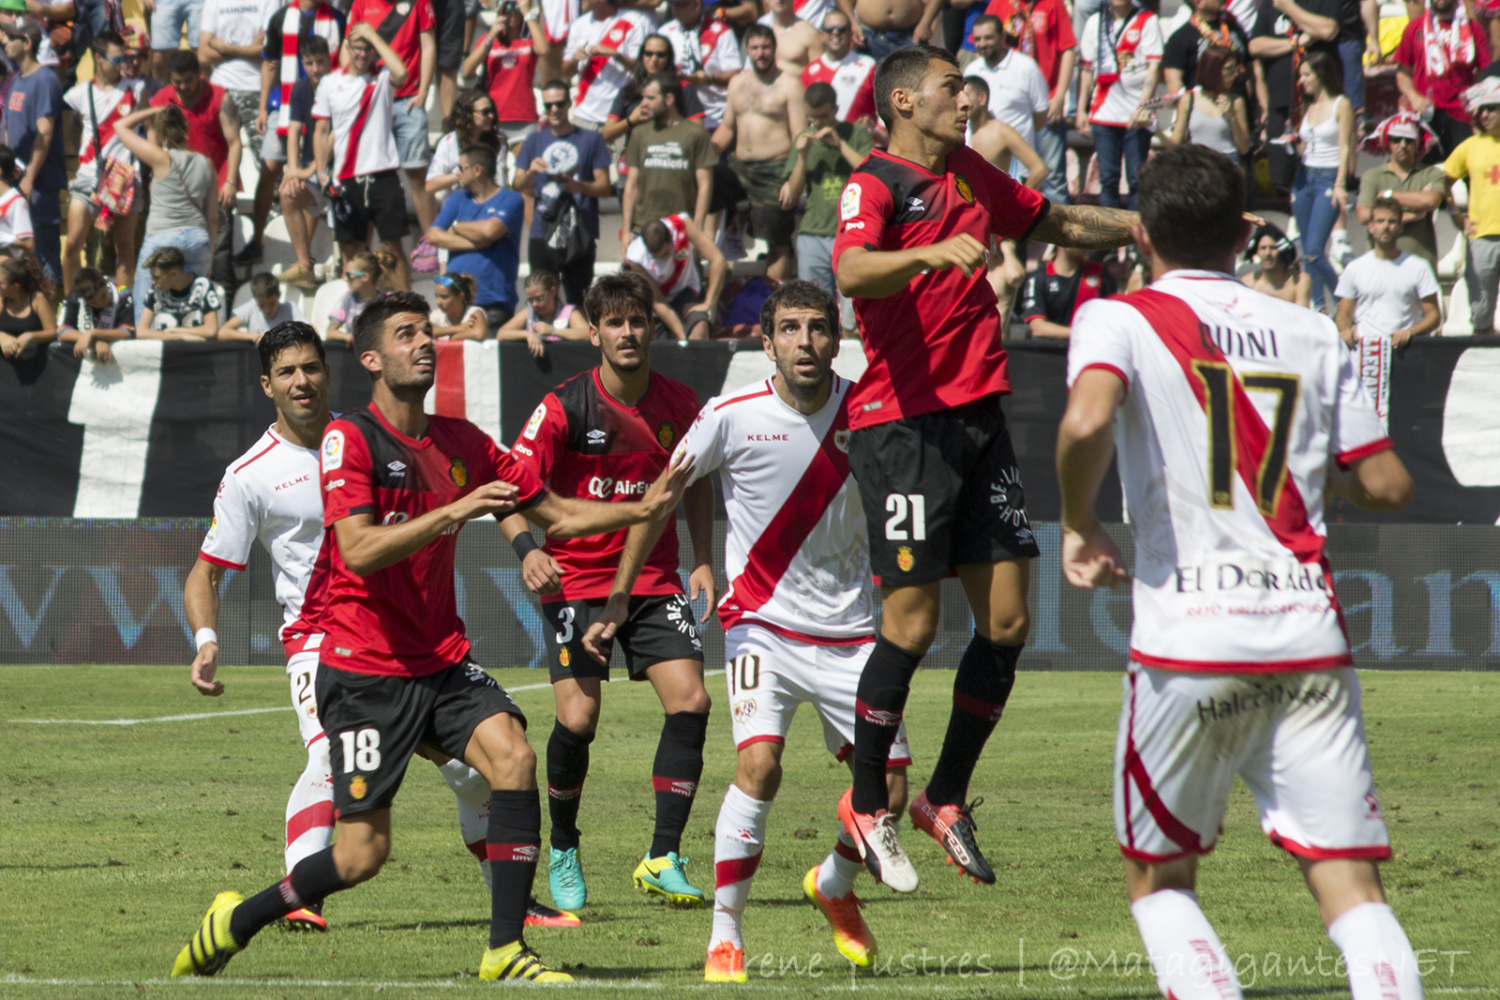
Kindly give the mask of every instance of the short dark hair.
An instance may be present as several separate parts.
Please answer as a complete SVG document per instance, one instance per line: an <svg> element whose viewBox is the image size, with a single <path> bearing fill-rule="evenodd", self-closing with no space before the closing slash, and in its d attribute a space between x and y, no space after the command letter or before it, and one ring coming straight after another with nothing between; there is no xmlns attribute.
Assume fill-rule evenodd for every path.
<svg viewBox="0 0 1500 1000"><path fill-rule="evenodd" d="M478 166L485 177L494 180L497 153L494 147L480 143L463 148L460 153L461 162L465 162L465 166Z"/></svg>
<svg viewBox="0 0 1500 1000"><path fill-rule="evenodd" d="M393 291L380 294L368 303L355 321L352 332L354 354L358 356L368 351L378 351L380 339L386 320L395 315L413 312L425 318L430 315L431 306L422 295L407 291Z"/></svg>
<svg viewBox="0 0 1500 1000"><path fill-rule="evenodd" d="M988 98L991 92L988 82L982 77L975 75L971 75L964 78L964 83L965 87L971 88Z"/></svg>
<svg viewBox="0 0 1500 1000"><path fill-rule="evenodd" d="M316 34L300 40L298 54L301 59L311 56L331 56L331 50L327 40L323 37Z"/></svg>
<svg viewBox="0 0 1500 1000"><path fill-rule="evenodd" d="M176 50L171 55L168 62L169 74L194 74L201 75L201 66L197 54L190 50Z"/></svg>
<svg viewBox="0 0 1500 1000"><path fill-rule="evenodd" d="M148 270L159 268L163 270L186 270L186 260L184 252L179 247L169 246L163 246L154 251L145 261L145 265Z"/></svg>
<svg viewBox="0 0 1500 1000"><path fill-rule="evenodd" d="M643 225L641 232L642 239L648 250L654 253L671 242L671 232L662 220L651 220Z"/></svg>
<svg viewBox="0 0 1500 1000"><path fill-rule="evenodd" d="M743 41L747 51L751 40L758 37L769 40L774 51L777 41L774 30L766 24L754 23L746 30Z"/></svg>
<svg viewBox="0 0 1500 1000"><path fill-rule="evenodd" d="M254 275L250 282L252 295L258 297L267 297L273 294L279 295L279 284L276 276L268 272L262 272Z"/></svg>
<svg viewBox="0 0 1500 1000"><path fill-rule="evenodd" d="M680 77L674 72L659 72L649 76L641 83L642 91L647 85L656 84L659 88L660 94L664 97L672 96L673 102L673 107L680 114L685 114L683 91Z"/></svg>
<svg viewBox="0 0 1500 1000"><path fill-rule="evenodd" d="M1375 199L1369 208L1372 216L1374 211L1378 209L1382 209L1393 212L1397 215L1399 220L1403 213L1403 207L1394 197L1386 196L1380 196Z"/></svg>
<svg viewBox="0 0 1500 1000"><path fill-rule="evenodd" d="M887 55L877 66L874 83L877 113L887 129L891 128L896 117L891 102L892 93L896 89L912 89L919 86L927 71L931 60L940 60L957 68L955 57L946 51L931 45L914 45L900 48Z"/></svg>
<svg viewBox="0 0 1500 1000"><path fill-rule="evenodd" d="M80 301L86 301L92 298L108 286L108 282L98 269L90 267L84 267L75 273L73 281L73 289Z"/></svg>
<svg viewBox="0 0 1500 1000"><path fill-rule="evenodd" d="M816 82L807 87L804 94L804 101L806 106L819 108L837 104L837 93L831 85L825 82Z"/></svg>
<svg viewBox="0 0 1500 1000"><path fill-rule="evenodd" d="M561 90L566 93L570 91L567 83L560 79L552 79L542 85L541 90L543 92L550 90Z"/></svg>
<svg viewBox="0 0 1500 1000"><path fill-rule="evenodd" d="M794 308L816 309L822 312L829 325L831 336L838 336L840 328L837 301L826 289L809 281L794 279L781 284L763 303L760 313L760 325L763 336L771 336L774 332L775 317L778 310Z"/></svg>
<svg viewBox="0 0 1500 1000"><path fill-rule="evenodd" d="M315 328L304 321L288 320L271 327L256 344L264 375L269 376L276 358L286 349L301 344L313 344L321 363L326 367L327 363L325 345Z"/></svg>
<svg viewBox="0 0 1500 1000"><path fill-rule="evenodd" d="M996 15L992 14L983 14L976 18L970 29L970 35L976 29L982 26L993 26L1002 37L1004 36L1004 28L1000 18Z"/></svg>
<svg viewBox="0 0 1500 1000"><path fill-rule="evenodd" d="M1185 144L1157 154L1142 166L1139 176L1139 201L1141 220L1158 255L1176 264L1202 265L1234 251L1243 231L1244 175L1240 165L1223 154L1201 146Z"/></svg>
<svg viewBox="0 0 1500 1000"><path fill-rule="evenodd" d="M125 49L127 44L119 33L112 31L103 31L95 36L90 46L93 53L98 57L104 57L107 53L108 48L112 45Z"/></svg>
<svg viewBox="0 0 1500 1000"><path fill-rule="evenodd" d="M649 320L652 315L654 297L651 289L645 278L635 272L623 270L613 274L607 274L597 278L586 294L584 302L584 312L590 324L599 326L606 315L621 313L633 307L638 310Z"/></svg>

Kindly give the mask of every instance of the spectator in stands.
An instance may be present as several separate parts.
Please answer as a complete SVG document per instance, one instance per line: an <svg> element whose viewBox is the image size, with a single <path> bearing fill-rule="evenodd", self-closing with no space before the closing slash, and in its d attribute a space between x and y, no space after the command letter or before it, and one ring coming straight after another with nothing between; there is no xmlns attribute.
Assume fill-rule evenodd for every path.
<svg viewBox="0 0 1500 1000"><path fill-rule="evenodd" d="M537 130L538 120L533 84L539 60L550 51L550 44L532 0L504 0L500 14L464 62L463 75L470 78L482 65L481 92L488 94L492 115L489 128L498 130L504 137L503 146L514 155L527 137ZM445 105L449 123L459 120L456 99L450 99ZM474 143L466 140L458 148L450 148L445 165L456 166L458 149ZM434 152L434 163L428 168L429 191L439 152ZM458 126L448 124L450 132ZM471 108L480 107L470 100Z"/></svg>
<svg viewBox="0 0 1500 1000"><path fill-rule="evenodd" d="M1364 144L1374 152L1389 154L1387 162L1365 171L1361 177L1356 213L1359 222L1368 226L1374 201L1380 197L1394 198L1403 208L1403 229L1398 239L1401 250L1423 259L1436 270L1438 251L1433 216L1445 200L1446 188L1442 168L1422 162L1438 143L1437 137L1415 114L1402 112L1380 123Z"/></svg>
<svg viewBox="0 0 1500 1000"><path fill-rule="evenodd" d="M599 199L610 196L609 151L600 133L579 129L570 121L568 91L562 81L551 81L542 91L547 124L521 145L514 187L521 192L525 203L525 217L529 219L529 261L533 268L560 273L569 302L580 304L593 279L599 233ZM564 227L581 225L588 239L570 238ZM567 212L569 200L578 211ZM578 251L587 242L587 250Z"/></svg>
<svg viewBox="0 0 1500 1000"><path fill-rule="evenodd" d="M499 340L525 340L531 354L539 359L545 355L545 341L585 340L589 337L587 321L581 307L563 302L560 293L560 279L555 273L542 270L532 270L525 283L527 310L518 313L496 333Z"/></svg>
<svg viewBox="0 0 1500 1000"><path fill-rule="evenodd" d="M436 276L434 296L437 304L430 314L434 337L442 339L467 340L485 340L488 334L487 321L484 309L474 304L476 284L472 275L457 272Z"/></svg>
<svg viewBox="0 0 1500 1000"><path fill-rule="evenodd" d="M137 88L137 104L149 104L151 99L169 85L145 70L150 68L152 56L149 34L135 27L127 24L126 28L120 33L125 42L126 51L136 55L136 59L122 64L123 76L133 87Z"/></svg>
<svg viewBox="0 0 1500 1000"><path fill-rule="evenodd" d="M1080 133L1092 135L1099 172L1101 206L1120 207L1121 159L1129 194L1128 208L1137 208L1137 171L1149 154L1152 136L1148 112L1141 108L1142 102L1156 96L1163 44L1159 19L1151 10L1136 7L1133 0L1110 0L1086 22L1081 48L1083 67L1079 88L1077 126ZM1060 161L1049 160L1044 151L1049 168L1066 166ZM1051 127L1041 134L1051 135Z"/></svg>
<svg viewBox="0 0 1500 1000"><path fill-rule="evenodd" d="M1293 184L1298 168L1297 151L1290 141L1297 124L1306 114L1308 101L1298 74L1315 52L1323 52L1335 64L1328 81L1339 84L1334 93L1342 93L1342 68L1337 45L1340 0L1305 0L1305 5L1292 0L1273 0L1260 6L1249 50L1262 64L1266 82L1265 135L1269 143L1267 152L1271 181L1277 188L1284 189ZM1312 254L1304 241L1304 250L1313 273L1316 300L1320 278Z"/></svg>
<svg viewBox="0 0 1500 1000"><path fill-rule="evenodd" d="M450 192L457 189L461 176L460 151L474 145L488 145L497 150L497 178L509 143L496 122L496 104L490 95L482 90L463 90L457 96L445 124L448 130L438 141L428 168L426 188L439 202ZM531 123L533 132L537 122L533 119Z"/></svg>
<svg viewBox="0 0 1500 1000"><path fill-rule="evenodd" d="M1257 228L1245 253L1246 260L1257 260L1258 267L1245 282L1250 288L1300 306L1310 308L1312 278L1299 265L1295 246L1282 229L1271 223L1265 223Z"/></svg>
<svg viewBox="0 0 1500 1000"><path fill-rule="evenodd" d="M1047 85L1048 100L1044 122L1038 126L1034 145L1049 169L1046 196L1055 203L1067 204L1066 143L1069 123L1065 115L1078 53L1070 12L1061 0L991 0L985 12L999 18L1011 43L1017 51L1035 61Z"/></svg>
<svg viewBox="0 0 1500 1000"><path fill-rule="evenodd" d="M476 284L475 303L485 311L489 329L498 330L513 316L517 300L516 291L524 210L523 198L513 190L500 188L495 181L494 149L481 145L462 150L460 157L462 170L461 189L448 197L426 239L434 246L449 251L448 272L472 274Z"/></svg>
<svg viewBox="0 0 1500 1000"><path fill-rule="evenodd" d="M1474 86L1465 94L1466 108L1481 131L1460 143L1443 164L1449 187L1456 180L1468 178L1469 197L1464 230L1468 238L1465 278L1470 300L1474 335L1493 335L1498 286L1500 282L1500 185L1478 181L1500 175L1500 80L1490 78Z"/></svg>
<svg viewBox="0 0 1500 1000"><path fill-rule="evenodd" d="M624 268L642 275L650 282L655 298L654 308L659 325L677 339L709 339L728 269L724 255L696 224L683 213L647 222L640 235L626 248ZM703 290L697 263L699 256L709 262L710 273L707 291Z"/></svg>
<svg viewBox="0 0 1500 1000"><path fill-rule="evenodd" d="M391 279L399 290L410 290L410 267L401 242L409 232L398 168L403 164L393 128L392 107L405 80L406 66L376 30L363 21L352 24L346 46L351 61L347 69L333 70L318 84L311 113L315 122L314 147L316 173L329 177L329 195L333 200L334 232L345 262L368 246L371 227L375 229L383 248L399 260Z"/></svg>
<svg viewBox="0 0 1500 1000"><path fill-rule="evenodd" d="M772 29L776 42L776 61L781 70L798 79L805 69L823 54L823 44L816 26L803 19L799 14L794 0L765 0L768 12L759 18L758 23Z"/></svg>
<svg viewBox="0 0 1500 1000"><path fill-rule="evenodd" d="M183 252L177 247L167 246L154 251L145 261L151 276L151 285L146 294L137 329L137 336L144 339L183 340L202 340L215 339L219 328L219 310L224 306L219 292L208 277L192 274L184 269L185 259Z"/></svg>
<svg viewBox="0 0 1500 1000"><path fill-rule="evenodd" d="M990 86L982 77L970 76L965 78L965 87L971 102L968 119L969 145L1002 171L1011 172L1012 164L1018 162L1026 169L1025 186L1038 191L1042 190L1049 172L1046 165L1034 149L1025 143L1018 132L989 112Z"/></svg>
<svg viewBox="0 0 1500 1000"><path fill-rule="evenodd" d="M1168 93L1177 93L1194 88L1199 83L1197 69L1200 58L1212 47L1230 48L1238 55L1242 65L1251 66L1256 104L1263 112L1267 98L1265 84L1260 62L1251 58L1249 32L1255 24L1241 22L1227 12L1225 0L1197 0L1190 4L1191 15L1165 39L1162 62L1164 82Z"/></svg>
<svg viewBox="0 0 1500 1000"><path fill-rule="evenodd" d="M877 62L900 47L931 42L941 4L930 0L854 0L853 9L856 19L854 42L872 56Z"/></svg>
<svg viewBox="0 0 1500 1000"><path fill-rule="evenodd" d="M1425 260L1401 250L1398 243L1402 228L1403 207L1394 198L1378 197L1371 208L1368 229L1372 250L1347 264L1337 286L1338 303L1336 321L1342 338L1353 348L1357 338L1388 337L1395 348L1403 347L1411 338L1431 334L1441 323L1438 303L1439 287L1432 268Z"/></svg>
<svg viewBox="0 0 1500 1000"><path fill-rule="evenodd" d="M1426 120L1437 136L1443 155L1448 157L1471 133L1474 123L1463 102L1464 91L1475 82L1479 68L1489 65L1493 57L1486 32L1475 28L1461 0L1429 0L1425 13L1410 20L1395 51L1394 60L1398 65L1396 77L1404 108Z"/></svg>
<svg viewBox="0 0 1500 1000"><path fill-rule="evenodd" d="M352 332L354 324L363 309L380 294L395 287L392 280L400 265L402 258L386 249L358 252L345 263L344 278L349 288L330 313L330 324L324 335L327 341L352 346Z"/></svg>
<svg viewBox="0 0 1500 1000"><path fill-rule="evenodd" d="M199 46L201 18L205 0L153 0L152 8L148 8L150 19L150 35L153 40L152 73L160 82L169 83L171 55L179 49L186 28L187 49L196 52Z"/></svg>
<svg viewBox="0 0 1500 1000"><path fill-rule="evenodd" d="M35 241L29 206L25 195L14 186L21 178L22 174L17 162L15 152L7 146L0 146L0 253L15 257L35 253Z"/></svg>
<svg viewBox="0 0 1500 1000"><path fill-rule="evenodd" d="M188 124L180 106L170 105L143 109L115 122L114 131L120 142L143 164L152 169L151 198L140 254L143 262L159 248L172 245L183 252L187 271L202 276L210 273L216 228L220 223L216 195L217 189L213 167L204 155L187 149ZM135 319L139 323L151 276L144 262L138 264L134 278L134 299L138 304ZM150 121L155 141L139 136L136 127Z"/></svg>
<svg viewBox="0 0 1500 1000"><path fill-rule="evenodd" d="M249 265L263 260L264 235L279 177L263 168L262 151L265 127L261 99L261 62L268 18L261 16L266 0L204 0L198 50L199 65L209 72L210 83L224 88L226 101L234 106L244 149L250 150L259 171L252 212L253 231L251 239L233 259L236 264Z"/></svg>
<svg viewBox="0 0 1500 1000"><path fill-rule="evenodd" d="M776 63L776 37L773 30L757 23L744 33L751 66L730 82L725 118L713 135L714 146L721 154L733 147L727 163L744 189L750 204L750 220L754 235L769 246L767 276L781 281L792 274L791 246L796 227L796 213L782 206L781 190L794 137L807 127L800 74L787 73Z"/></svg>
<svg viewBox="0 0 1500 1000"><path fill-rule="evenodd" d="M1298 137L1301 156L1293 187L1293 208L1302 242L1304 265L1313 279L1313 307L1333 311L1332 295L1338 279L1325 249L1339 215L1347 203L1346 182L1354 156L1354 120L1349 101L1341 92L1341 69L1336 54L1320 49L1308 52L1299 67L1299 88L1304 96Z"/></svg>
<svg viewBox="0 0 1500 1000"><path fill-rule="evenodd" d="M65 299L59 330L59 341L74 344L74 355L82 358L91 350L98 362L107 363L113 360L111 342L134 337L136 328L131 293L108 280L95 268L85 266L74 277L74 291Z"/></svg>
<svg viewBox="0 0 1500 1000"><path fill-rule="evenodd" d="M675 73L662 73L647 81L642 90L642 106L647 109L651 120L634 128L627 143L624 157L628 172L622 200L621 245L629 244L631 234L639 231L642 221L687 212L700 229L704 226L713 192L713 169L718 158L712 140L703 126L682 117L683 88Z"/></svg>
<svg viewBox="0 0 1500 1000"><path fill-rule="evenodd" d="M311 252L311 239L327 208L326 175L318 175L314 154L314 127L312 111L317 86L331 69L331 45L322 35L299 39L297 56L306 74L290 88L284 108L287 131L285 142L288 165L284 169L279 195L290 241L296 256L296 264L282 272L278 280L297 286L315 286L321 282L314 268Z"/></svg>
<svg viewBox="0 0 1500 1000"><path fill-rule="evenodd" d="M593 131L601 130L617 95L626 84L635 66L644 38L652 32L652 23L646 15L631 9L622 10L613 0L588 0L586 12L571 24L564 50L564 67L569 76L577 74L578 83L572 118L577 126Z"/></svg>
<svg viewBox="0 0 1500 1000"><path fill-rule="evenodd" d="M465 30L466 0L432 0L434 13L436 52L436 74L440 112L444 119L450 112L458 91L458 79L467 51ZM514 5L514 0L509 0L501 4L500 20L507 20L505 7Z"/></svg>
<svg viewBox="0 0 1500 1000"><path fill-rule="evenodd" d="M254 275L250 282L252 298L234 310L228 321L219 332L219 339L258 342L261 336L270 329L285 321L305 322L305 316L294 302L281 300L279 281L275 275L263 272Z"/></svg>
<svg viewBox="0 0 1500 1000"><path fill-rule="evenodd" d="M65 290L71 287L71 277L78 267L89 234L101 210L98 194L101 187L123 187L124 174L134 165L131 157L112 132L113 121L130 113L136 105L135 91L123 81L120 67L135 57L125 52L123 39L115 32L106 32L94 38L95 74L93 80L78 83L64 95L64 103L71 109L80 132L78 167L69 188L67 247L62 268ZM116 280L122 284L128 283L136 261L135 237L141 201L139 177L129 182L135 186L131 212L116 218L110 229L116 253ZM119 161L119 165L105 166L112 161Z"/></svg>
<svg viewBox="0 0 1500 1000"><path fill-rule="evenodd" d="M5 144L11 148L25 172L14 185L27 200L34 234L36 253L51 281L62 277L60 190L67 186L62 128L63 89L56 73L38 62L37 52L41 36L39 28L23 27L6 29L5 55L18 69L9 80L10 90L0 123L3 127Z"/></svg>
<svg viewBox="0 0 1500 1000"><path fill-rule="evenodd" d="M33 256L0 258L0 354L11 359L31 356L37 349L56 339L58 334L52 286L46 279L39 262Z"/></svg>
<svg viewBox="0 0 1500 1000"><path fill-rule="evenodd" d="M659 30L674 52L675 69L684 80L684 117L693 118L696 106L703 111L705 128L716 129L723 118L729 80L744 67L739 46L725 3L716 3L710 7L701 0L669 0L670 19ZM648 72L661 72L669 67L657 66L648 67ZM642 76L637 82L637 94L644 80Z"/></svg>
<svg viewBox="0 0 1500 1000"><path fill-rule="evenodd" d="M656 73L677 74L677 63L672 42L663 34L648 35L643 43L640 56L628 82L617 96L601 133L607 144L627 137L635 127L651 120L651 114L642 106L642 91L647 80ZM695 87L689 85L679 77L682 87L684 117L702 124L706 121L706 112ZM722 107L718 116L722 119Z"/></svg>
<svg viewBox="0 0 1500 1000"><path fill-rule="evenodd" d="M155 107L174 104L182 109L188 124L187 148L205 156L215 168L218 184L218 217L210 276L231 296L238 283L231 256L234 231L241 156L240 130L235 105L227 99L227 93L222 87L202 79L197 55L190 51L178 51L171 54L169 63L171 86L160 91L149 103Z"/></svg>
<svg viewBox="0 0 1500 1000"><path fill-rule="evenodd" d="M1231 47L1211 46L1201 56L1197 65L1197 85L1183 93L1178 102L1171 131L1162 137L1169 146L1189 143L1207 147L1237 160L1249 151L1251 141L1247 100L1236 85L1243 71L1240 53Z"/></svg>
<svg viewBox="0 0 1500 1000"><path fill-rule="evenodd" d="M420 231L429 229L436 214L436 202L425 188L426 168L430 160L429 127L425 106L438 63L437 23L432 0L354 0L349 10L350 29L345 40L346 56L352 57L353 27L360 22L368 23L394 54L380 53L386 69L391 71L394 89L389 122L400 164L410 185ZM397 280L398 288L409 289L409 261ZM393 64L398 58L406 69L398 80ZM340 66L349 66L349 58L340 58Z"/></svg>
<svg viewBox="0 0 1500 1000"><path fill-rule="evenodd" d="M1086 302L1116 294L1115 278L1106 270L1102 262L1089 260L1089 250L1058 246L1053 259L1031 273L1024 284L1020 304L1021 318L1027 323L1034 338L1069 339L1073 315Z"/></svg>
<svg viewBox="0 0 1500 1000"><path fill-rule="evenodd" d="M875 125L875 109L873 83L876 64L873 57L853 50L850 17L836 7L824 15L820 33L824 48L822 55L808 65L800 77L804 88L820 82L830 84L837 94L837 120L844 122L860 121L868 127Z"/></svg>
<svg viewBox="0 0 1500 1000"><path fill-rule="evenodd" d="M787 159L787 179L781 191L781 205L792 211L805 193L807 202L796 238L797 277L822 287L839 301L842 329L855 330L852 304L839 293L833 270L832 251L839 220L839 205L843 189L852 173L873 149L873 139L863 124L837 121L837 95L831 84L820 82L807 87L804 98L808 125L794 140L795 155Z"/></svg>
<svg viewBox="0 0 1500 1000"><path fill-rule="evenodd" d="M1005 45L999 18L987 13L975 20L972 36L978 57L967 66L966 74L984 80L990 91L989 111L996 118L1013 128L1030 147L1038 148L1037 132L1046 125L1049 103L1047 81L1033 59ZM1010 174L1020 180L1019 165L1013 160Z"/></svg>

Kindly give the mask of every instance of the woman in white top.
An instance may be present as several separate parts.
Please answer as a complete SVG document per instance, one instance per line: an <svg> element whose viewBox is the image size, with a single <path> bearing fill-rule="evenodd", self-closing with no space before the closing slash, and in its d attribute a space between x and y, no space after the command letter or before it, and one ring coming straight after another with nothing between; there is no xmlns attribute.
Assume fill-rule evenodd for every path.
<svg viewBox="0 0 1500 1000"><path fill-rule="evenodd" d="M483 309L473 304L476 288L474 279L467 273L439 275L435 280L435 295L437 306L430 315L434 338L461 340L484 340L488 333L486 316Z"/></svg>
<svg viewBox="0 0 1500 1000"><path fill-rule="evenodd" d="M1129 196L1128 208L1137 208L1137 172L1149 155L1152 134L1149 125L1149 114L1140 104L1154 97L1160 77L1164 44L1158 16L1133 0L1110 0L1088 19L1079 40L1083 67L1080 83L1077 129L1093 138L1100 179L1100 206L1119 207L1122 159Z"/></svg>
<svg viewBox="0 0 1500 1000"><path fill-rule="evenodd" d="M553 272L538 270L531 273L525 282L527 309L514 315L496 334L499 340L525 340L532 355L539 358L545 355L545 341L588 339L588 326L581 309L560 301L560 277Z"/></svg>
<svg viewBox="0 0 1500 1000"><path fill-rule="evenodd" d="M1247 103L1244 96L1231 91L1243 71L1240 54L1230 47L1211 46L1199 58L1196 71L1197 86L1184 94L1178 103L1175 121L1171 132L1162 137L1169 147L1189 143L1213 149L1237 160L1248 151L1250 144Z"/></svg>
<svg viewBox="0 0 1500 1000"><path fill-rule="evenodd" d="M1321 50L1306 53L1301 64L1297 83L1303 95L1302 121L1296 138L1301 159L1293 184L1293 211L1301 237L1304 267L1312 278L1314 307L1332 311L1338 278L1324 249L1347 199L1345 180L1349 172L1354 146L1354 118L1351 105L1342 92L1342 71L1337 58Z"/></svg>

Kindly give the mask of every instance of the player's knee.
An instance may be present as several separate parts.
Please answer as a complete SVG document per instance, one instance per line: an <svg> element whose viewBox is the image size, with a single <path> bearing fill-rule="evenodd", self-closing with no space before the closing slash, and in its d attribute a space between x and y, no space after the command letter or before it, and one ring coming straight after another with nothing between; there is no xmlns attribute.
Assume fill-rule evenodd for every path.
<svg viewBox="0 0 1500 1000"><path fill-rule="evenodd" d="M1018 645L1024 644L1029 632L1029 613L1024 605L1018 608L1003 610L998 612L992 611L990 619L991 635L985 636L993 642Z"/></svg>
<svg viewBox="0 0 1500 1000"><path fill-rule="evenodd" d="M376 877L389 856L389 838L375 838L355 842L354 838L340 838L335 844L335 862L340 879L346 886L352 886Z"/></svg>
<svg viewBox="0 0 1500 1000"><path fill-rule="evenodd" d="M706 715L710 713L712 701L705 687L700 686L695 690L691 691L672 707L674 712L686 712Z"/></svg>
<svg viewBox="0 0 1500 1000"><path fill-rule="evenodd" d="M769 801L775 797L782 779L782 766L774 755L768 752L749 752L768 745L764 743L758 743L746 748L739 757L735 784L750 797L763 801Z"/></svg>
<svg viewBox="0 0 1500 1000"><path fill-rule="evenodd" d="M556 717L558 722L575 735L584 736L594 733L598 724L600 707L598 702L586 700L558 706Z"/></svg>
<svg viewBox="0 0 1500 1000"><path fill-rule="evenodd" d="M921 614L910 614L894 622L889 616L884 619L881 630L883 636L894 645L907 652L916 655L924 655L935 641L938 624L936 616L928 616Z"/></svg>

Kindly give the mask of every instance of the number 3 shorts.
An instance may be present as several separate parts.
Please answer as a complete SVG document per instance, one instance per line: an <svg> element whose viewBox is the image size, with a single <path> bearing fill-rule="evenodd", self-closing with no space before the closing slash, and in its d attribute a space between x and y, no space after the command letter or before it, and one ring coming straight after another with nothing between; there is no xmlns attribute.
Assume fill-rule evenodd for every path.
<svg viewBox="0 0 1500 1000"><path fill-rule="evenodd" d="M826 748L842 762L853 751L856 689L864 666L874 646L874 638L851 645L822 645L784 637L756 624L736 624L725 635L726 677L730 700L732 733L738 751L756 742L783 743L799 705L810 703L822 722ZM888 755L888 768L904 767L913 763L903 722Z"/></svg>
<svg viewBox="0 0 1500 1000"><path fill-rule="evenodd" d="M1235 775L1242 777L1254 797L1263 831L1277 846L1307 860L1389 858L1388 835L1374 787L1363 725L1359 684L1353 668L1272 674L1207 674L1162 670L1131 663L1125 678L1114 771L1114 812L1121 851L1129 858L1156 864L1189 854L1206 854L1215 846Z"/></svg>
<svg viewBox="0 0 1500 1000"><path fill-rule="evenodd" d="M645 671L654 664L679 659L703 661L702 645L694 612L686 596L678 594L631 597L627 620L616 633L614 641L624 648L626 672L631 680L646 680ZM567 678L594 677L608 679L608 667L599 663L583 648L582 637L605 606L605 599L579 599L541 604L551 684Z"/></svg>

